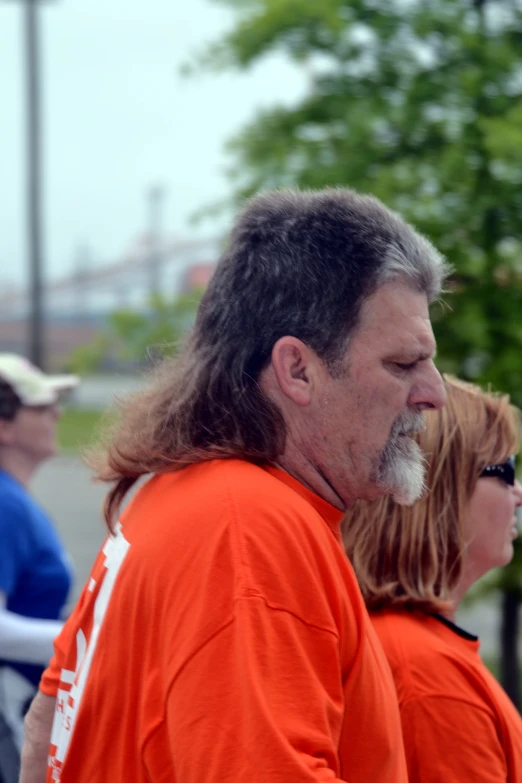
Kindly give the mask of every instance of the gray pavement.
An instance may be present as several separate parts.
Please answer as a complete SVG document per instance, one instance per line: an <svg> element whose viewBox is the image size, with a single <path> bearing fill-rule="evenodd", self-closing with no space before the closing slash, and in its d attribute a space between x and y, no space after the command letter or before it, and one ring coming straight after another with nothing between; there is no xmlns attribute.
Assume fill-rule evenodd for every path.
<svg viewBox="0 0 522 783"><path fill-rule="evenodd" d="M88 576L92 563L106 532L102 517L101 507L105 491L105 487L91 483L89 471L79 459L71 457L58 457L42 466L33 480L32 489L36 498L51 516L66 547L74 563L75 577L72 600L76 598Z"/></svg>
<svg viewBox="0 0 522 783"><path fill-rule="evenodd" d="M36 497L50 514L74 563L76 577L71 600L75 600L87 578L96 553L106 534L106 530L102 517L101 507L106 488L91 481L89 471L77 457L62 456L44 465L37 474L32 487ZM467 630L480 636L482 653L486 656L497 656L498 623L499 617L497 605L493 602L481 603L459 612L458 622Z"/></svg>

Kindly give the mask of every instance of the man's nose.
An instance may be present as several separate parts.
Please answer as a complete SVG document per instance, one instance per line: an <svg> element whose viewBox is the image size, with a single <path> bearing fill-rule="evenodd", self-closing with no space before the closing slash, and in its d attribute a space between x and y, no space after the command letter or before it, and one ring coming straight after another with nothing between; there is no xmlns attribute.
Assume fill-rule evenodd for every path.
<svg viewBox="0 0 522 783"><path fill-rule="evenodd" d="M446 391L444 382L432 359L425 361L422 374L419 374L409 396L409 404L420 409L440 409L445 405L446 399Z"/></svg>

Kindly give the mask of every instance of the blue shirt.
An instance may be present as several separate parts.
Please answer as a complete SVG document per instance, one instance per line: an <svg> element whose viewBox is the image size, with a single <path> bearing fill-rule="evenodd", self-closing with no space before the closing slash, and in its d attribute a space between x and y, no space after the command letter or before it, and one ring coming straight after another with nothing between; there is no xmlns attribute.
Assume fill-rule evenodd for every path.
<svg viewBox="0 0 522 783"><path fill-rule="evenodd" d="M5 471L0 470L0 589L7 597L7 610L27 617L54 620L60 619L72 581L72 576L65 550L49 518L20 483ZM43 669L43 667L9 661L10 665L37 685Z"/></svg>

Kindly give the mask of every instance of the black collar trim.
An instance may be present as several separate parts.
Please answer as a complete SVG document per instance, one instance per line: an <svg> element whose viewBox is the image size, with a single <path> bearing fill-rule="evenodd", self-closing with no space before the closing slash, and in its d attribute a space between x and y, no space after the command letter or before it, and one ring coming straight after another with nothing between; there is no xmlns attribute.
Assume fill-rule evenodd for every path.
<svg viewBox="0 0 522 783"><path fill-rule="evenodd" d="M437 620L443 624L455 633L465 639L474 642L479 641L479 637L466 631L442 615L438 613L433 613L432 616Z"/></svg>

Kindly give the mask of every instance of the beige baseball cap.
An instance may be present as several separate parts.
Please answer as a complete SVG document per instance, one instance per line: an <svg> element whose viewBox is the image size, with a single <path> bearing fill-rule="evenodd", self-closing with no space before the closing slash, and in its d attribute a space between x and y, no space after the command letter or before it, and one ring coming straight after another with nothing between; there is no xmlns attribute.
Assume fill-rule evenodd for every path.
<svg viewBox="0 0 522 783"><path fill-rule="evenodd" d="M79 377L72 375L47 375L40 370L25 358L16 354L8 353L0 353L0 379L8 383L19 398L22 404L28 406L51 405L58 401L60 392L75 388L79 382Z"/></svg>

